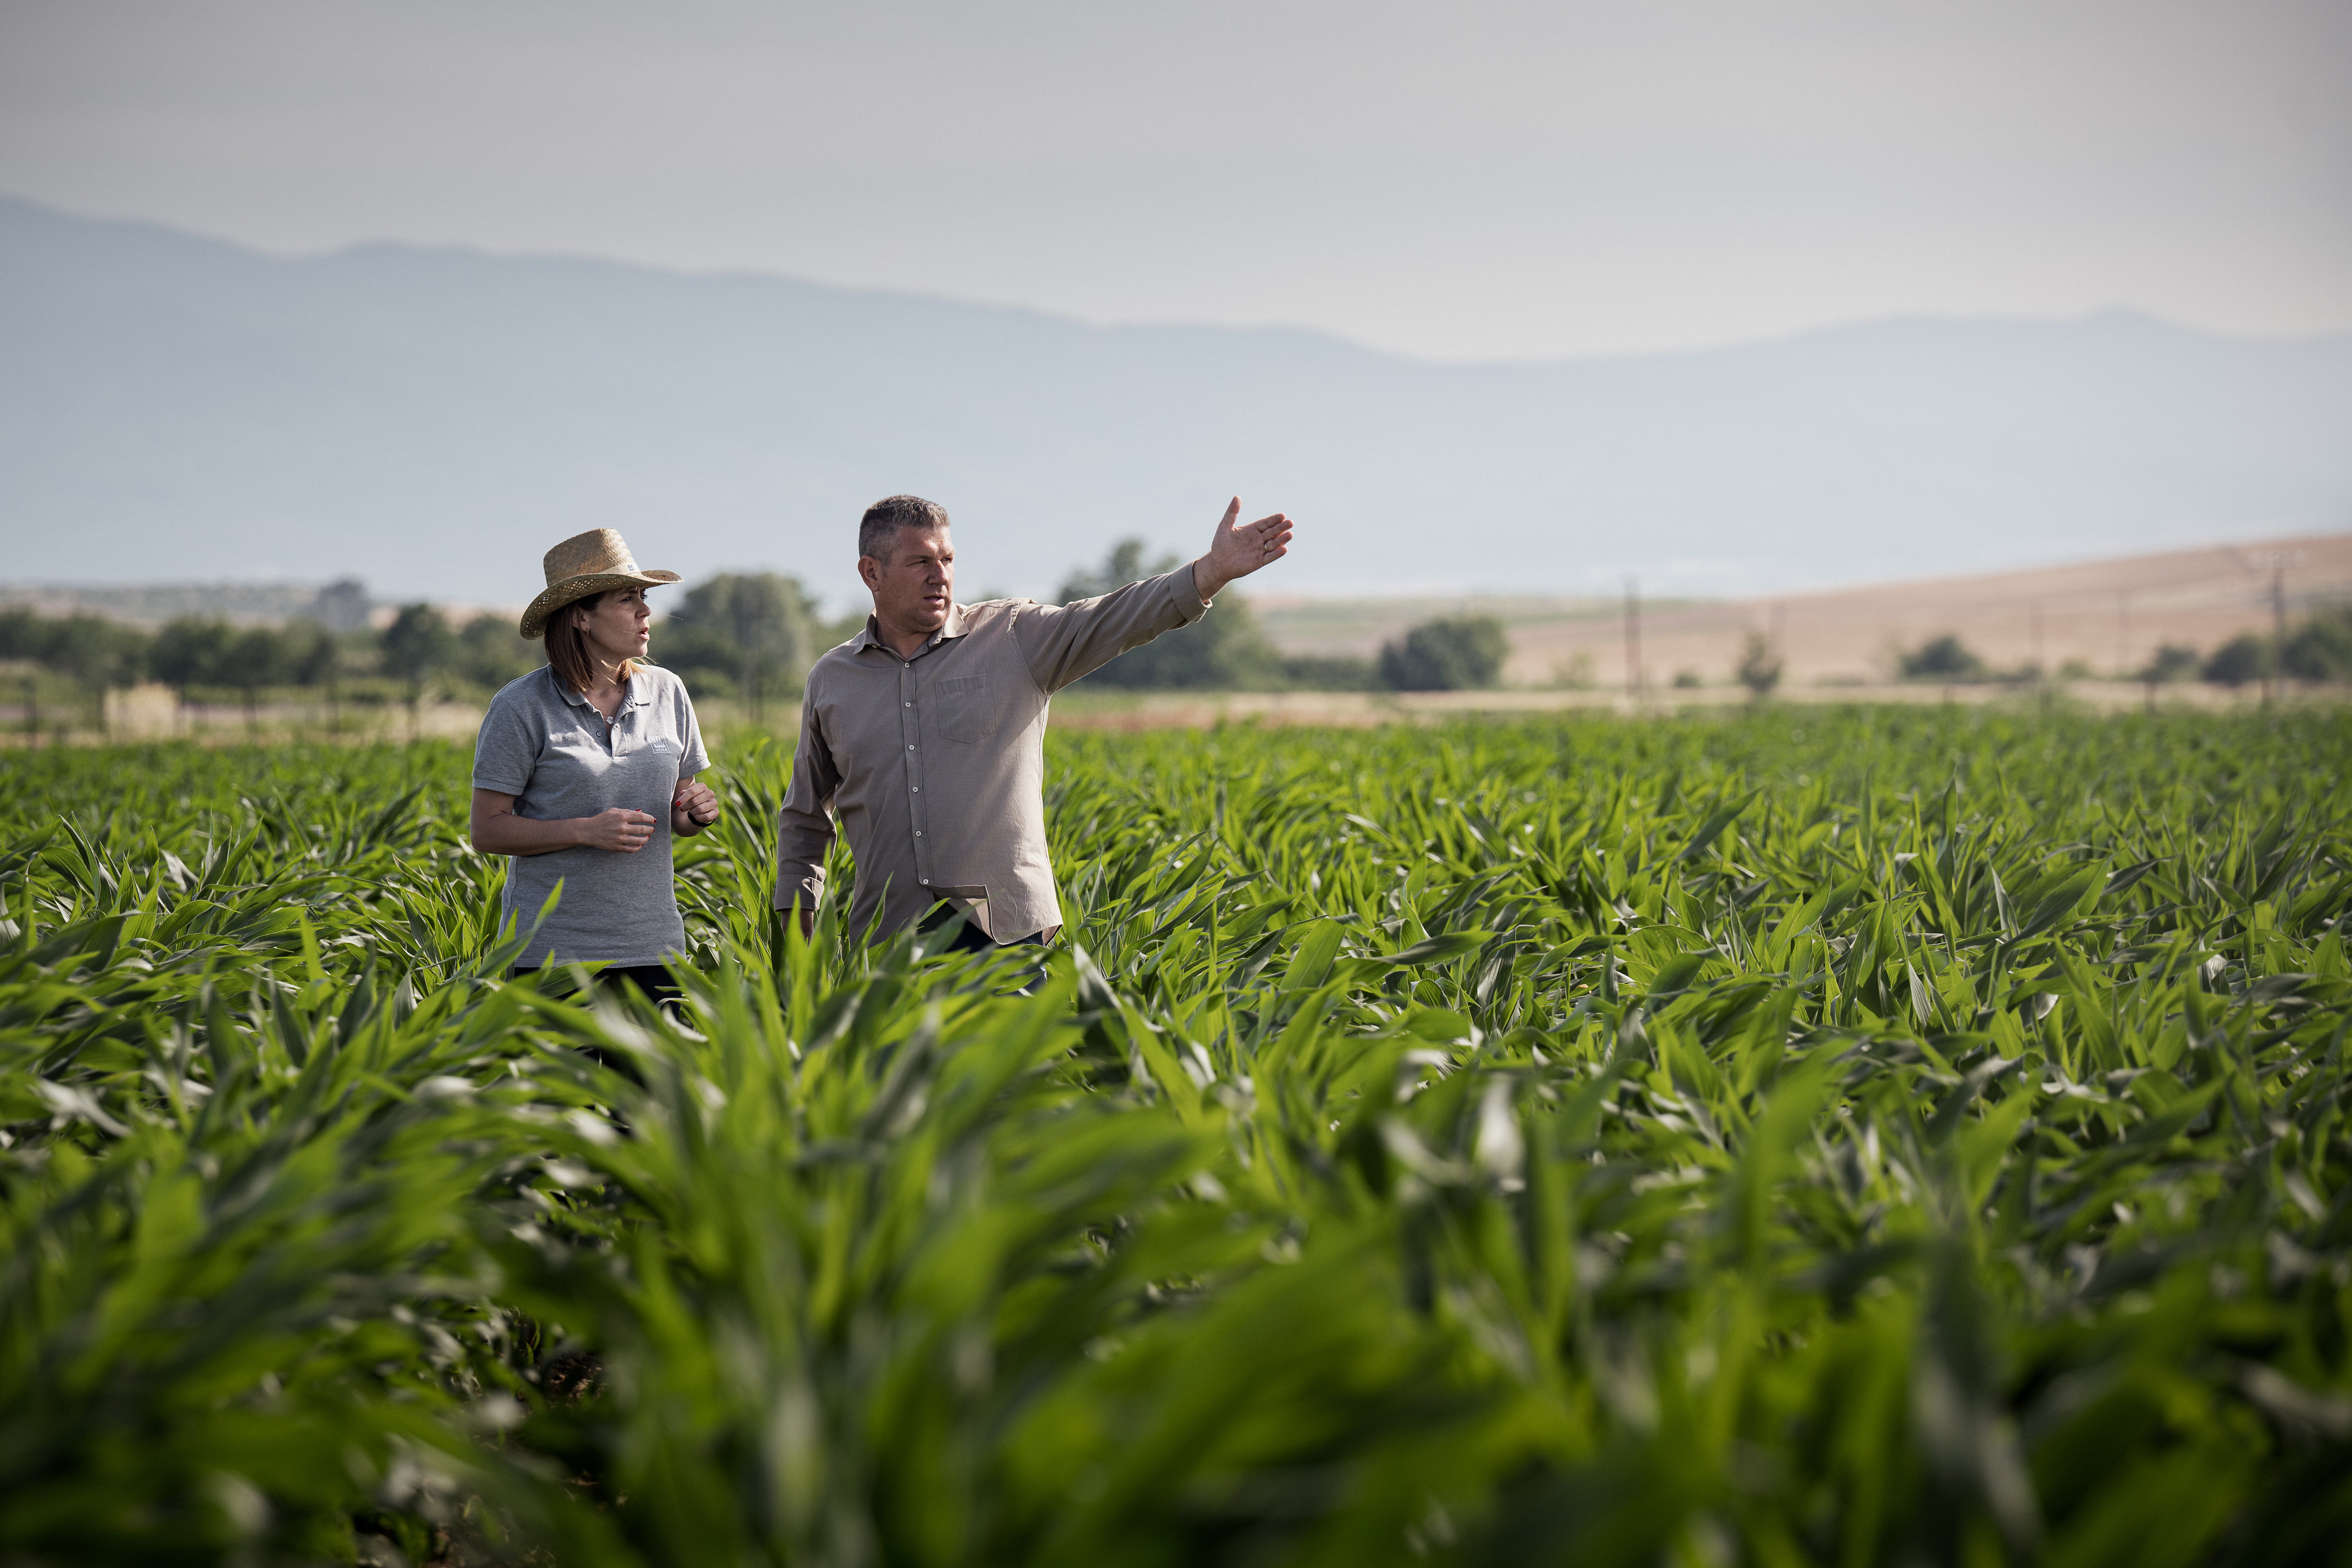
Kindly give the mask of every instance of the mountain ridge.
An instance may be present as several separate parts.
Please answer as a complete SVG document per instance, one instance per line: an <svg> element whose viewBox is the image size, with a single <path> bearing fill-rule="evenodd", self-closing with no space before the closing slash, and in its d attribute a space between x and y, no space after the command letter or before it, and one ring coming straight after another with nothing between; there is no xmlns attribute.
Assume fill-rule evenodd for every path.
<svg viewBox="0 0 2352 1568"><path fill-rule="evenodd" d="M1913 317L1661 355L1461 364L1405 359L1303 329L1083 322L1037 310L775 278L379 242L281 258L135 219L91 220L0 197L0 512L19 542L10 578L360 574L389 595L511 598L553 539L591 525L622 527L644 560L695 574L730 565L793 570L836 597L853 588L845 541L863 503L895 489L932 494L958 516L968 581L1036 591L1129 532L1160 548L1195 549L1228 492L1301 518L1300 546L1268 591L1598 590L1636 574L1662 592L1768 592L2341 528L2352 514L2352 332L2294 340L2225 339L2120 310L2062 323Z"/></svg>

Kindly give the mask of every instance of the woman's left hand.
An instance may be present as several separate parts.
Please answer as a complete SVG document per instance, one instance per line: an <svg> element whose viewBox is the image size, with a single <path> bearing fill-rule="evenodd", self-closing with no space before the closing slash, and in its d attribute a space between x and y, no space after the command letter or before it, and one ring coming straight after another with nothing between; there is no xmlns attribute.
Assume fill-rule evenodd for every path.
<svg viewBox="0 0 2352 1568"><path fill-rule="evenodd" d="M672 802L672 829L680 835L692 836L716 821L719 814L718 796L708 786L690 779L678 783Z"/></svg>

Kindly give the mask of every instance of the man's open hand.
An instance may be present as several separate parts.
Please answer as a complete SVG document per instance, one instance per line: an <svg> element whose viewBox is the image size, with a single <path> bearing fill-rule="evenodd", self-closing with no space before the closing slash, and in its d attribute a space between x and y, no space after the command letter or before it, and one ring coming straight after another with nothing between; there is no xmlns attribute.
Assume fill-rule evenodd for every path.
<svg viewBox="0 0 2352 1568"><path fill-rule="evenodd" d="M1231 582L1244 577L1285 555L1294 525L1286 514L1277 512L1247 524L1238 524L1241 504L1237 497L1230 502L1216 530L1208 552L1192 563L1193 584L1202 600L1208 601Z"/></svg>

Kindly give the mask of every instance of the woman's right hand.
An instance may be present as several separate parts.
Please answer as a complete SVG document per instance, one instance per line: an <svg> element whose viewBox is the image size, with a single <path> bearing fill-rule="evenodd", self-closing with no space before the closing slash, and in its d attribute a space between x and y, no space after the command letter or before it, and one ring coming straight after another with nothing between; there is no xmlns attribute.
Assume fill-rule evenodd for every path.
<svg viewBox="0 0 2352 1568"><path fill-rule="evenodd" d="M642 811L615 806L608 808L593 817L580 819L583 828L583 844L586 847L614 852L635 853L649 842L656 826L656 817Z"/></svg>

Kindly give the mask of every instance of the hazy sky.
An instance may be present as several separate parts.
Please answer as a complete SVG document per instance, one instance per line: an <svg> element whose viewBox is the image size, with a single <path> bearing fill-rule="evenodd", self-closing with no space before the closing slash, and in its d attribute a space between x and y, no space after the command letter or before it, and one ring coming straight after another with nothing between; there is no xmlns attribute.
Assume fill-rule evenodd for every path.
<svg viewBox="0 0 2352 1568"><path fill-rule="evenodd" d="M1432 358L1529 358L1714 344L1897 312L2071 315L2119 305L2210 328L2271 335L2352 327L2352 0L1649 0L1619 4L1233 0L1168 3L638 0L0 0L0 189L90 213L152 218L294 252L381 237L761 271L1035 306L1093 320L1297 324Z"/></svg>

